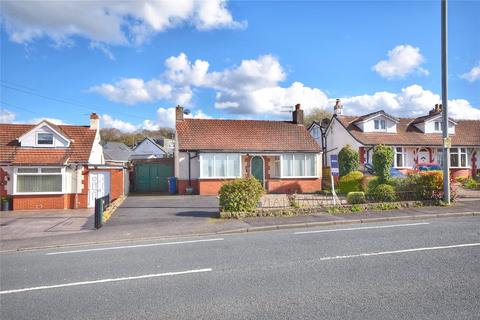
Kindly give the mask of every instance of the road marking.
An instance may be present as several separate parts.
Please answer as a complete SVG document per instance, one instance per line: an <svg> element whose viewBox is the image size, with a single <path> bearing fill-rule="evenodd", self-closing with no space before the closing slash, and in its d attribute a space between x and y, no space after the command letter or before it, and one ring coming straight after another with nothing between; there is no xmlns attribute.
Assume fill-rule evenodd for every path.
<svg viewBox="0 0 480 320"><path fill-rule="evenodd" d="M410 226L427 225L431 223L422 222L422 223L401 224L392 225L376 226L364 227L352 228L332 229L323 230L309 231L296 232L294 233L295 235L302 234L323 233L331 232L348 231L362 230L371 229L395 228L398 227L406 227Z"/></svg>
<svg viewBox="0 0 480 320"><path fill-rule="evenodd" d="M10 290L0 291L0 295L40 290L52 289L57 288L77 286L88 285L102 283L118 282L123 281L144 279L162 277L188 274L208 272L213 270L210 268L203 269L198 269L185 271L175 272L171 272L155 274L150 274L138 276L103 279L98 280L77 282L46 286L33 287L29 288L17 289Z"/></svg>
<svg viewBox="0 0 480 320"><path fill-rule="evenodd" d="M409 249L390 251L379 252L367 253L348 255L339 256L325 257L319 259L322 261L353 258L373 256L386 255L404 253L424 251L437 250L456 248L480 246L480 243L470 243L468 244L464 244L444 246L430 247L419 248Z"/></svg>
<svg viewBox="0 0 480 320"><path fill-rule="evenodd" d="M68 251L54 252L46 253L46 255L53 255L68 254L100 251L115 250L135 248L152 247L157 246L172 245L185 244L205 242L220 241L224 240L224 238L214 238L212 239L191 240L185 241L171 242L155 243L151 244L135 245L125 246L109 247L89 249L76 250Z"/></svg>

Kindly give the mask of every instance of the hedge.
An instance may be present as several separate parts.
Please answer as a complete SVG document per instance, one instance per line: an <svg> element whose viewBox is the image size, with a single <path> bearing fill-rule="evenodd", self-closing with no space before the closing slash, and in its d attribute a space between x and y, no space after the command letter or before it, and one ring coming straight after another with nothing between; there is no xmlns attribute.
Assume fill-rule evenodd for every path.
<svg viewBox="0 0 480 320"><path fill-rule="evenodd" d="M237 179L223 184L219 192L219 202L222 211L235 212L251 212L256 210L259 201L261 197L265 192L260 182L256 178L252 177L252 178Z"/></svg>
<svg viewBox="0 0 480 320"><path fill-rule="evenodd" d="M381 182L386 182L390 177L390 167L392 166L394 158L394 152L392 147L383 145L379 145L374 148L372 159L372 163L376 174Z"/></svg>
<svg viewBox="0 0 480 320"><path fill-rule="evenodd" d="M374 189L373 190L371 195L374 200L378 202L391 202L396 201L398 197L397 196L396 192L393 186L386 184L380 184Z"/></svg>
<svg viewBox="0 0 480 320"><path fill-rule="evenodd" d="M358 204L365 203L366 201L365 197L365 193L360 191L361 192L349 192L347 195L347 202L350 204Z"/></svg>
<svg viewBox="0 0 480 320"><path fill-rule="evenodd" d="M358 152L353 149L352 149L350 145L347 145L341 149L338 155L339 171L339 175L342 176L346 175L353 171L358 170L359 164L359 156Z"/></svg>
<svg viewBox="0 0 480 320"><path fill-rule="evenodd" d="M339 182L339 189L341 193L345 193L346 194L350 192L361 191L362 191L362 185L363 173L359 171L353 171L344 176L340 177Z"/></svg>

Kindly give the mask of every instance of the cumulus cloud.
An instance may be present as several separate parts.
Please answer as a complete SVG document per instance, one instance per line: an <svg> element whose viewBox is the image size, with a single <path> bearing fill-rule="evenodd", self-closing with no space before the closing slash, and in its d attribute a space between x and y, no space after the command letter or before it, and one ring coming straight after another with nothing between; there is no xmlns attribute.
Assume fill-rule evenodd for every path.
<svg viewBox="0 0 480 320"><path fill-rule="evenodd" d="M461 75L460 78L467 80L467 81L472 82L476 81L480 79L480 62L469 71Z"/></svg>
<svg viewBox="0 0 480 320"><path fill-rule="evenodd" d="M227 0L195 0L161 1L150 0L138 1L67 1L3 0L1 4L1 16L10 40L17 43L28 43L43 37L47 37L51 39L57 44L71 43L74 36L85 38L92 42L110 45L138 45L143 43L156 33L165 31L172 28L189 25L199 30L208 30L218 28L241 28L246 26L246 22L235 21L227 7Z"/></svg>
<svg viewBox="0 0 480 320"><path fill-rule="evenodd" d="M425 59L421 53L419 48L408 45L398 45L387 53L388 59L380 61L371 68L382 77L389 79L401 79L414 72L424 75L428 75L428 71L420 66L425 62Z"/></svg>
<svg viewBox="0 0 480 320"><path fill-rule="evenodd" d="M0 123L13 123L16 117L16 114L13 112L4 108L0 108Z"/></svg>
<svg viewBox="0 0 480 320"><path fill-rule="evenodd" d="M115 128L121 131L128 132L132 132L137 130L139 126L136 126L128 122L117 119L115 119L111 116L107 114L103 114L101 117L102 126L106 128Z"/></svg>

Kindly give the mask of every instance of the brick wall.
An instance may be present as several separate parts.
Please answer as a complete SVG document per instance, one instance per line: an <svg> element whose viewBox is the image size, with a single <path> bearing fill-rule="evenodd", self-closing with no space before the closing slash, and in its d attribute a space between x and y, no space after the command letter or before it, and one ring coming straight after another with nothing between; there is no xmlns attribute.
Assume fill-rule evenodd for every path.
<svg viewBox="0 0 480 320"><path fill-rule="evenodd" d="M110 190L111 200L114 200L118 198L124 194L124 192L123 169L111 169L110 172Z"/></svg>
<svg viewBox="0 0 480 320"><path fill-rule="evenodd" d="M67 196L63 194L57 195L17 195L13 196L13 210L24 210L47 209L67 209L66 205L68 204Z"/></svg>
<svg viewBox="0 0 480 320"><path fill-rule="evenodd" d="M222 185L227 181L231 181L231 179L199 179L198 182L198 186L199 194L202 195L217 195Z"/></svg>
<svg viewBox="0 0 480 320"><path fill-rule="evenodd" d="M461 168L455 169L457 168L451 168L450 170L450 174L452 179L455 179L459 177L471 177L472 175L472 169L470 168Z"/></svg>
<svg viewBox="0 0 480 320"><path fill-rule="evenodd" d="M304 179L273 179L267 180L267 191L270 193L284 193L288 194L297 193L309 193L321 190L321 179L317 178L310 179L306 178Z"/></svg>
<svg viewBox="0 0 480 320"><path fill-rule="evenodd" d="M177 180L177 188L178 194L185 195L183 194L187 194L186 191L186 189L189 185L189 180ZM192 179L191 181L191 185L193 189L193 194L199 194L198 185L198 180L196 179Z"/></svg>

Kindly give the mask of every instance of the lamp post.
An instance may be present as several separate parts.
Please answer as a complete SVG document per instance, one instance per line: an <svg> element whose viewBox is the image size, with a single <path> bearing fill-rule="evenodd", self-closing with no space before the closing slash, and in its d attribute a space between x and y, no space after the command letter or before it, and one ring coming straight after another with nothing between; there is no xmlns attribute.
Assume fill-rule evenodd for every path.
<svg viewBox="0 0 480 320"><path fill-rule="evenodd" d="M448 41L447 34L447 0L441 0L441 57L442 79L442 119L443 125L442 129L443 145L443 177L444 197L444 201L448 204L450 204L450 173L449 169L450 165L450 153L449 151L451 143L448 134L448 129L449 125L448 118L448 79L447 48Z"/></svg>

